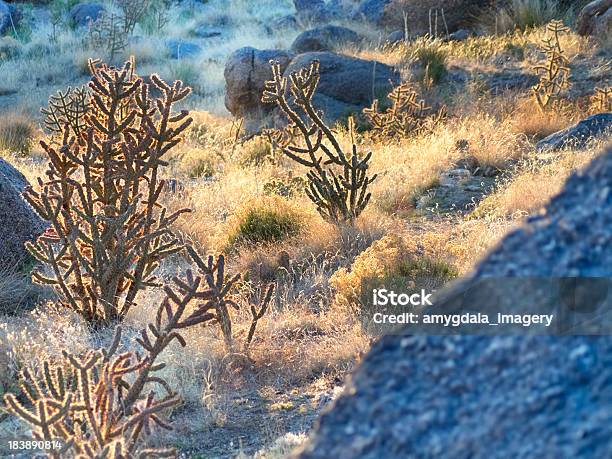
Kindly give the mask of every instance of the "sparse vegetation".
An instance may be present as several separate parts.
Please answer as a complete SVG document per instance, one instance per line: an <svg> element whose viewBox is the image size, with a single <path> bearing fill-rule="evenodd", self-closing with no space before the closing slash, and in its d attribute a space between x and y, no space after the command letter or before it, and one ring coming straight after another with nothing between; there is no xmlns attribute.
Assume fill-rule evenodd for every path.
<svg viewBox="0 0 612 459"><path fill-rule="evenodd" d="M490 249L561 190L567 177L597 157L606 138L556 152L538 151L536 142L593 114L610 111L610 49L600 37L583 37L573 32L577 2L533 0L491 2L393 0L379 21L343 13L341 23L363 37L358 46L333 47L336 53L376 62L370 74L355 81L351 70L337 77L322 58L291 74L283 57L270 75L267 59L244 62L247 97L261 110L268 128L258 132L257 119L230 116L226 108L225 64L230 54L244 45L264 50L287 50L302 28L321 25L317 20L290 25L295 8L292 0L209 0L205 3L158 0L103 2L107 15L88 25L69 24L74 0L27 6L20 25L0 39L0 175L5 161L21 171L32 186L25 196L51 226L30 248L39 258L22 273L0 272L0 393L8 402L0 416L0 457L15 454L7 440L54 437L68 442L65 450L31 451L31 456L104 457L104 450L132 458L141 453L185 457L289 457L294 446L307 442L309 425L342 389L344 379L385 329L373 323L372 289L382 287L409 292L443 288L453 279L471 272ZM197 44L198 55L173 59L171 43ZM397 69L397 81L381 78L381 64ZM397 42L386 36L400 28L409 33ZM326 2L328 9L356 2ZM468 31L452 38L447 35L461 28ZM74 367L92 363L84 373ZM120 339L113 338L119 322ZM262 95L263 79L270 79Z"/></svg>

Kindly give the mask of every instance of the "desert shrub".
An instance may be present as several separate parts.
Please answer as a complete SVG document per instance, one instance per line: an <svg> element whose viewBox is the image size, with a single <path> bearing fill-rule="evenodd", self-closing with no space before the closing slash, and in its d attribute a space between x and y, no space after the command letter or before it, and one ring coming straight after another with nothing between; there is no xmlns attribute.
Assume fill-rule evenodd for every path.
<svg viewBox="0 0 612 459"><path fill-rule="evenodd" d="M89 102L90 94L87 86L74 88L69 87L64 91L59 90L57 93L50 96L47 108L41 108L41 112L44 116L44 126L49 133L53 136L61 136L65 129L67 123L71 129L78 137L86 128L86 123L85 116L89 109Z"/></svg>
<svg viewBox="0 0 612 459"><path fill-rule="evenodd" d="M356 257L350 269L341 268L333 274L330 280L330 284L335 291L335 304L340 307L366 314L371 301L372 289L383 287L390 289L395 288L399 291L410 292L410 289L423 288L435 288L457 276L457 270L443 261L417 254L416 248L409 246L401 237L394 235L388 235L377 241Z"/></svg>
<svg viewBox="0 0 612 459"><path fill-rule="evenodd" d="M281 148L286 156L300 164L309 168L307 175L309 186L306 193L324 219L335 224L353 224L366 207L371 198L371 194L368 190L369 185L376 179L376 175L368 176L369 163L372 156L371 152L363 156L359 155L354 140L349 155L343 150L334 133L324 122L311 102L319 81L319 62L315 60L309 66L291 74L289 79L282 76L280 64L272 63L273 79L266 82L262 102L276 104L289 119L292 131L299 132L300 144L292 137L284 139ZM289 82L294 104L290 104L286 89ZM351 121L349 129L353 135L354 127ZM303 115L298 115L297 108Z"/></svg>
<svg viewBox="0 0 612 459"><path fill-rule="evenodd" d="M169 12L171 8L171 2L168 0L151 0L148 8L140 18L138 22L141 28L146 34L151 35L158 34L163 31L169 22Z"/></svg>
<svg viewBox="0 0 612 459"><path fill-rule="evenodd" d="M37 129L33 122L29 118L24 115L14 113L0 116L0 151L11 154L17 154L23 156L28 155L31 151L37 133Z"/></svg>
<svg viewBox="0 0 612 459"><path fill-rule="evenodd" d="M537 85L532 88L532 93L539 108L543 113L550 109L557 110L560 108L560 101L563 94L570 86L569 79L570 74L569 61L561 47L559 39L561 33L569 32L569 28L565 27L562 22L554 20L550 22L547 27L548 36L543 40L542 49L546 57L545 62L534 67L534 69L539 76L539 81Z"/></svg>
<svg viewBox="0 0 612 459"><path fill-rule="evenodd" d="M88 25L88 32L84 38L85 44L97 51L105 53L107 59L111 62L128 46L129 34L125 29L124 19L122 16L112 13L102 13L96 21L90 21Z"/></svg>
<svg viewBox="0 0 612 459"><path fill-rule="evenodd" d="M0 38L0 61L10 60L20 56L23 50L23 45L13 37L6 36Z"/></svg>
<svg viewBox="0 0 612 459"><path fill-rule="evenodd" d="M407 48L408 54L406 58L407 61L417 64L416 79L426 86L430 87L437 84L444 78L447 73L446 61L447 57L443 42L439 40L433 40L426 37L417 39L411 47Z"/></svg>
<svg viewBox="0 0 612 459"><path fill-rule="evenodd" d="M28 189L24 196L40 216L52 226L33 243L28 244L28 250L46 269L35 270L32 277L36 282L53 286L60 295L62 303L81 314L87 321L106 324L123 319L141 291L156 284L155 271L163 259L181 250L182 246L169 229L185 209L170 214L158 202L165 183L158 177L160 167L165 166L164 156L182 141L181 135L192 121L187 111L175 112L173 107L191 92L178 81L171 86L153 74L150 79L160 96L154 99L150 94L150 86L135 74L131 61L118 69L90 61L92 78L89 84L90 95L84 128L78 133L67 123L58 147L40 142L49 159L46 182L41 181L40 189Z"/></svg>
<svg viewBox="0 0 612 459"><path fill-rule="evenodd" d="M285 180L281 179L273 179L267 182L263 186L263 192L268 196L279 196L287 198L292 198L302 193L306 188L307 182L303 177L297 176L299 177L289 177Z"/></svg>
<svg viewBox="0 0 612 459"><path fill-rule="evenodd" d="M180 166L181 172L192 178L208 178L213 176L216 172L216 159L206 150L197 148L193 148L186 152L181 159Z"/></svg>
<svg viewBox="0 0 612 459"><path fill-rule="evenodd" d="M517 29L524 31L528 29L538 27L546 24L551 21L565 19L571 10L568 6L563 4L557 0L510 0L507 4L496 10L489 11L482 16L482 22L486 29L492 32L501 34L513 31Z"/></svg>
<svg viewBox="0 0 612 459"><path fill-rule="evenodd" d="M267 162L273 162L273 150L271 144L262 138L258 137L245 143L240 150L240 163L244 166L260 166Z"/></svg>
<svg viewBox="0 0 612 459"><path fill-rule="evenodd" d="M305 225L303 213L299 211L297 207L282 199L269 198L260 201L246 203L236 214L229 230L228 239L230 246L245 244L275 243L300 234Z"/></svg>

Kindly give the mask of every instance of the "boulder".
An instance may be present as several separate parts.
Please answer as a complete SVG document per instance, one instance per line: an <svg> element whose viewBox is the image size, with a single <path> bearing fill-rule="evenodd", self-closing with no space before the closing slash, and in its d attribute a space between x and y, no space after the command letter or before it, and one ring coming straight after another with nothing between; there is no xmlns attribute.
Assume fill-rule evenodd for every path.
<svg viewBox="0 0 612 459"><path fill-rule="evenodd" d="M199 24L193 31L193 35L199 38L212 38L221 36L224 33L222 28L210 26L209 24Z"/></svg>
<svg viewBox="0 0 612 459"><path fill-rule="evenodd" d="M92 3L78 3L72 7L69 13L69 18L75 25L80 27L88 25L89 21L96 21L100 16L106 12L106 9L103 4L91 2Z"/></svg>
<svg viewBox="0 0 612 459"><path fill-rule="evenodd" d="M576 28L578 33L583 36L592 35L603 39L612 36L612 0L597 0L587 4L580 12L576 21Z"/></svg>
<svg viewBox="0 0 612 459"><path fill-rule="evenodd" d="M180 39L170 39L166 40L165 44L171 58L176 59L190 58L195 56L199 54L202 50L200 46L192 42L187 41Z"/></svg>
<svg viewBox="0 0 612 459"><path fill-rule="evenodd" d="M330 25L326 25L305 31L298 35L291 46L291 50L297 54L315 51L330 51L340 46L350 44L355 44L359 43L360 39L359 35L352 30L345 27Z"/></svg>
<svg viewBox="0 0 612 459"><path fill-rule="evenodd" d="M293 59L283 74L288 77L291 73L308 66L314 60L318 60L320 64L320 81L313 100L315 107L323 111L327 122L332 123L354 112L359 112L364 108L371 105L373 99L383 96L389 93L393 86L399 84L400 80L399 73L393 68L383 63L336 54L329 52L313 52L302 54Z"/></svg>
<svg viewBox="0 0 612 459"><path fill-rule="evenodd" d="M602 137L606 135L612 135L612 113L601 113L589 117L579 122L575 125L558 132L552 134L538 142L536 146L538 150L556 151L567 147L580 149L585 147L591 141Z"/></svg>
<svg viewBox="0 0 612 459"><path fill-rule="evenodd" d="M485 459L515 457L568 457L577 458L606 457L612 448L612 424L608 421L612 407L612 337L577 333L573 336L527 335L508 334L492 331L496 336L420 334L410 325L395 334L382 338L365 357L330 410L318 420L313 435L299 456L303 459L336 457L340 459L430 457ZM561 193L547 205L545 211L529 219L523 227L511 233L481 262L470 276L445 290L434 302L434 309L443 313L453 310L456 304L467 304L475 310L498 299L473 288L487 282L508 297L504 304L509 313L520 308L531 310L535 304L558 295L573 305L589 306L594 295L589 285L610 284L612 274L612 147L586 168L570 177ZM550 290L549 280L567 281L569 288L581 279L587 288ZM610 325L610 297L603 312ZM604 318L590 316L594 327ZM525 287L518 290L510 287L517 284Z"/></svg>
<svg viewBox="0 0 612 459"><path fill-rule="evenodd" d="M466 40L471 36L471 32L469 30L465 29L460 29L450 34L449 33L448 40L451 41L462 41Z"/></svg>
<svg viewBox="0 0 612 459"><path fill-rule="evenodd" d="M250 47L245 47L237 50L229 56L225 66L224 74L226 85L225 106L234 116L256 118L272 111L273 107L264 105L261 100L265 82L272 78L270 60L279 61L282 71L286 68L293 57L293 53L282 50L260 50Z"/></svg>
<svg viewBox="0 0 612 459"><path fill-rule="evenodd" d="M0 272L15 271L21 269L30 256L24 247L25 241L32 241L44 231L46 225L20 195L28 184L24 176L5 160L0 159L0 255Z"/></svg>
<svg viewBox="0 0 612 459"><path fill-rule="evenodd" d="M370 23L379 24L385 16L385 10L392 0L363 0L354 13L353 18L357 20L363 20Z"/></svg>
<svg viewBox="0 0 612 459"><path fill-rule="evenodd" d="M273 21L271 27L271 34L275 30L279 30L296 29L298 26L298 21L295 15L285 15Z"/></svg>
<svg viewBox="0 0 612 459"><path fill-rule="evenodd" d="M396 44L404 41L405 39L405 34L404 30L395 30L388 35L386 41L387 42L391 44Z"/></svg>
<svg viewBox="0 0 612 459"><path fill-rule="evenodd" d="M328 20L327 12L327 8L324 0L294 0L294 4L296 11L297 18L302 21L307 22L319 22Z"/></svg>
<svg viewBox="0 0 612 459"><path fill-rule="evenodd" d="M329 0L326 6L327 16L331 19L343 19L351 17L354 13L356 5L356 0Z"/></svg>

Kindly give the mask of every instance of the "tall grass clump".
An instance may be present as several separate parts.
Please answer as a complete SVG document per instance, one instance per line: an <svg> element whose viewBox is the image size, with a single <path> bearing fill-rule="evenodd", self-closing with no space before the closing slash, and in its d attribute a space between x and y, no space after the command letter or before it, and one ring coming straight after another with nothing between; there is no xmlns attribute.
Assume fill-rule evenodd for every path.
<svg viewBox="0 0 612 459"><path fill-rule="evenodd" d="M569 19L573 12L573 8L562 5L558 0L511 0L509 3L496 11L486 13L482 20L483 24L488 31L498 34L503 34L514 31L518 29L523 31L544 25L553 20L558 20Z"/></svg>
<svg viewBox="0 0 612 459"><path fill-rule="evenodd" d="M37 132L37 129L32 120L24 115L13 113L0 116L0 153L15 154L22 156L28 155L32 149Z"/></svg>
<svg viewBox="0 0 612 459"><path fill-rule="evenodd" d="M276 243L299 235L305 227L304 214L285 199L274 197L247 203L237 212L229 229L228 242L230 246Z"/></svg>

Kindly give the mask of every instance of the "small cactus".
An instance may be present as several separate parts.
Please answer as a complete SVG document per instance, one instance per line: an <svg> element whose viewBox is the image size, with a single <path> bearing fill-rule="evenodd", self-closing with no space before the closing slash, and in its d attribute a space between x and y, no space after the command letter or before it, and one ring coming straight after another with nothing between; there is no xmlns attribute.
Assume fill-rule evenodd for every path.
<svg viewBox="0 0 612 459"><path fill-rule="evenodd" d="M569 32L570 29L564 25L562 21L554 20L547 25L548 36L543 41L542 49L546 56L546 61L542 64L534 66L534 69L539 76L540 80L532 89L535 100L540 110L544 113L550 109L559 109L559 102L564 91L570 87L569 79L570 75L569 60L565 55L561 47L559 39L561 33Z"/></svg>

